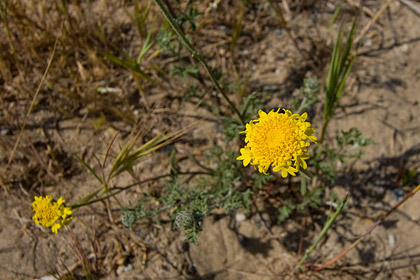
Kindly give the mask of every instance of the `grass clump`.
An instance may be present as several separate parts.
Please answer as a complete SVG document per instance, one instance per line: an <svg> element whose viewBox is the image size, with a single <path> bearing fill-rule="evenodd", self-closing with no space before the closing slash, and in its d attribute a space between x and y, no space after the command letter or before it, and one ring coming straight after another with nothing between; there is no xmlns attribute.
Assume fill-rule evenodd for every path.
<svg viewBox="0 0 420 280"><path fill-rule="evenodd" d="M294 271L308 273L306 264L319 247L321 252L325 237L345 215L347 204L352 205L352 192L339 199L334 191L344 178L353 174L353 163L362 158L364 149L376 143L355 127L332 134L329 127L333 123L350 74L356 61L356 25L354 20L343 43L344 24L339 27L329 62L325 85L318 64L324 58L310 58L307 52L307 35L299 35L292 14L304 13L312 7L285 1L280 5L273 0L262 3L246 1L149 1L135 2L89 1L85 3L40 1L36 6L23 1L0 1L1 32L0 85L4 92L0 97L2 109L0 127L3 162L0 183L9 196L36 197L34 222L51 229L63 240L70 239L77 261L63 260L66 273L57 273L61 279L79 279L81 273L88 279L120 276L140 256L144 272L158 257L164 261L161 277L172 277L165 273L171 269L184 278L197 277L195 262L187 259L188 243L181 241L185 259L174 259L169 242L177 238L177 231L181 231L181 239L203 247L200 235L212 216L231 218L230 229L238 235L242 246L248 238L241 230L236 212L243 211L260 233L267 231L271 240L285 240L276 235L279 228L287 233L292 225L304 225ZM397 180L410 198L417 190L409 190L418 180L418 170L414 167L402 169ZM288 44L269 53L272 38L265 38L269 29L275 33L275 43L286 32ZM19 217L24 232L37 238L49 234L40 227L29 226ZM63 200L52 201L52 195L71 201L64 207ZM338 258L316 268L321 269L334 263ZM384 220L384 215L366 235ZM291 56L292 65L283 62ZM338 8L333 21L340 17ZM75 219L68 224L70 213Z"/></svg>

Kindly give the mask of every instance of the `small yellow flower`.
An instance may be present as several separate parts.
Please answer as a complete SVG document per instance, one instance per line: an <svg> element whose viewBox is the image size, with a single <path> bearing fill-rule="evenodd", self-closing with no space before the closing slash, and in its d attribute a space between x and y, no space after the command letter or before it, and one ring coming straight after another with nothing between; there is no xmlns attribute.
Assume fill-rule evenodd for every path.
<svg viewBox="0 0 420 280"><path fill-rule="evenodd" d="M280 109L276 111L271 110L268 114L261 110L258 112L259 119L250 121L246 126L246 130L241 132L246 134L245 140L246 146L240 150L241 154L236 160L243 160L243 166L250 164L258 168L259 172L266 174L271 165L274 172L281 172L282 177L285 178L290 174L295 177L300 168L306 169L307 165L305 161L311 157L306 150L310 144L306 139L316 143L317 138L313 135L315 131L309 122L304 122L307 118L307 112L300 115L291 113L291 111L283 109L285 113L279 113Z"/></svg>
<svg viewBox="0 0 420 280"><path fill-rule="evenodd" d="M65 207L64 204L65 201L61 196L57 202L53 202L53 198L50 194L44 197L40 196L39 197L35 196L34 198L34 202L32 203L34 215L32 218L37 225L41 225L47 228L51 227L52 233L57 233L57 230L61 228L63 225L67 225L74 217L68 217L72 214L71 207Z"/></svg>

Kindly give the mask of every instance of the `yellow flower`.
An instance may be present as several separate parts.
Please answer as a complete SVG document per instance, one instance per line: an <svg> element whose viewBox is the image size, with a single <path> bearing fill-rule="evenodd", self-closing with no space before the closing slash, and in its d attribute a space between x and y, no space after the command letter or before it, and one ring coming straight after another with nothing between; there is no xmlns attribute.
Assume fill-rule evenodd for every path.
<svg viewBox="0 0 420 280"><path fill-rule="evenodd" d="M304 122L307 118L307 112L300 115L291 113L291 111L283 109L285 113L279 113L280 109L276 111L271 110L268 114L261 110L258 112L259 119L250 121L246 126L246 130L241 132L246 134L245 140L246 146L240 150L241 154L236 160L243 160L243 166L250 164L258 168L259 172L266 174L271 165L274 172L281 172L282 177L286 178L288 174L295 176L300 169L306 169L307 165L305 161L311 157L306 150L311 143L304 140L309 140L316 143L317 138L312 135L315 131L309 122Z"/></svg>
<svg viewBox="0 0 420 280"><path fill-rule="evenodd" d="M63 225L67 225L74 217L68 217L72 214L71 207L65 207L64 204L65 201L61 196L57 202L53 202L53 198L50 194L44 197L40 196L39 197L35 196L34 198L34 202L32 203L34 215L32 218L37 225L41 225L47 228L51 227L52 233L57 233L57 230L61 228Z"/></svg>

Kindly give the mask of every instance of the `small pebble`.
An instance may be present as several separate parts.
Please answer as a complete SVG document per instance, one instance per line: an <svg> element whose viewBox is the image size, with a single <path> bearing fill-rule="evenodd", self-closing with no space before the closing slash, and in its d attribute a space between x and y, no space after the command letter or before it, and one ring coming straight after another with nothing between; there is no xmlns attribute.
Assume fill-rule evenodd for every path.
<svg viewBox="0 0 420 280"><path fill-rule="evenodd" d="M279 28L277 28L274 30L274 34L277 36L279 36L283 34L283 29Z"/></svg>
<svg viewBox="0 0 420 280"><path fill-rule="evenodd" d="M132 264L129 264L125 266L123 265L118 266L118 268L116 270L116 274L119 275L123 273L124 272L128 272L132 270L133 270L133 268Z"/></svg>
<svg viewBox="0 0 420 280"><path fill-rule="evenodd" d="M10 134L10 130L6 128L2 128L1 130L0 128L0 135L3 136Z"/></svg>
<svg viewBox="0 0 420 280"><path fill-rule="evenodd" d="M404 190L403 192L402 188L398 188L394 190L394 199L398 201L399 201L404 198Z"/></svg>
<svg viewBox="0 0 420 280"><path fill-rule="evenodd" d="M388 235L388 236L390 247L393 248L395 247L396 239L395 241L395 236L391 234Z"/></svg>
<svg viewBox="0 0 420 280"><path fill-rule="evenodd" d="M237 213L235 216L236 221L239 223L245 220L246 218L245 214L241 213Z"/></svg>

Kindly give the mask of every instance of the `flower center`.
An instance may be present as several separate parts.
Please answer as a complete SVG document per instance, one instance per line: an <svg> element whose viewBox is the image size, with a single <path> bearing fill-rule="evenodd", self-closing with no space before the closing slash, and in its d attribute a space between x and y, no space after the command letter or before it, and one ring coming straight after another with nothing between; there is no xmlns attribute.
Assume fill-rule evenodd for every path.
<svg viewBox="0 0 420 280"><path fill-rule="evenodd" d="M296 126L291 119L281 118L270 119L270 122L261 122L255 125L255 137L251 137L250 144L253 148L253 152L265 160L282 164L286 160L290 160L299 147L298 134L296 130Z"/></svg>
<svg viewBox="0 0 420 280"><path fill-rule="evenodd" d="M36 211L37 216L40 221L40 223L44 225L48 225L54 223L58 218L57 211L49 204L51 203L47 203L44 201L40 206L39 204L37 211Z"/></svg>

